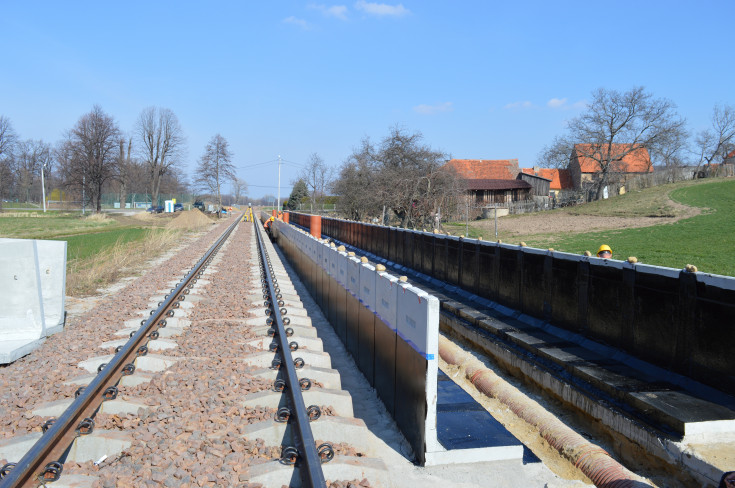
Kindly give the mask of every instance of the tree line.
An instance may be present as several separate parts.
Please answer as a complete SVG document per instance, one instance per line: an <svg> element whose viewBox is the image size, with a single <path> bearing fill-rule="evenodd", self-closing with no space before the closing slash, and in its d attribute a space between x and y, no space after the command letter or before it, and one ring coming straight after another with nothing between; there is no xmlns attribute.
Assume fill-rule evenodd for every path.
<svg viewBox="0 0 735 488"><path fill-rule="evenodd" d="M161 193L187 193L194 190L212 198L221 206L223 201L222 186L231 182L237 200L247 192L247 183L237 177L228 141L219 134L213 136L198 161L194 181L190 185L182 168L187 152L185 135L174 112L167 108L149 107L142 111L129 134L125 134L111 116L96 104L91 111L81 116L73 127L65 131L60 141L54 144L38 140L20 138L7 117L0 115L0 205L7 199L15 199L26 202L33 201L43 180L47 195L52 188L59 188L99 212L101 208L103 192L115 193L122 204L131 193L151 194L151 204L156 205Z"/></svg>

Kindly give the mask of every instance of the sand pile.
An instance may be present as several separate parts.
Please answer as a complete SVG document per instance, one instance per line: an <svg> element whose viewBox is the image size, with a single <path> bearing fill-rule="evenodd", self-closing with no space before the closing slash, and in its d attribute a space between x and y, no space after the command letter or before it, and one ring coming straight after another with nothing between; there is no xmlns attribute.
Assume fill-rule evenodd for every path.
<svg viewBox="0 0 735 488"><path fill-rule="evenodd" d="M187 230L200 229L214 223L214 222L198 210L183 211L175 218L167 224L166 228L175 229L185 229Z"/></svg>

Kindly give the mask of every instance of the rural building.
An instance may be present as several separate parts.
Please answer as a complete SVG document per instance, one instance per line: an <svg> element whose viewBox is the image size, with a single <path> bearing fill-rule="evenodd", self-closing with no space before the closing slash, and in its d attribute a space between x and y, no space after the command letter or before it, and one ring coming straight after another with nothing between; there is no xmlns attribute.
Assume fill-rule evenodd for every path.
<svg viewBox="0 0 735 488"><path fill-rule="evenodd" d="M465 159L451 159L445 165L454 169L464 184L473 201L477 204L500 205L527 200L532 196L534 185L519 178L520 171L517 159L495 160Z"/></svg>
<svg viewBox="0 0 735 488"><path fill-rule="evenodd" d="M538 192L535 194L539 195L558 196L559 192L573 190L574 186L569 169L543 168L539 168L537 165L532 168L523 168L522 171L525 175L534 175L544 179L549 180L548 190L545 194Z"/></svg>
<svg viewBox="0 0 735 488"><path fill-rule="evenodd" d="M648 150L642 146L635 148L630 144L612 144L612 155L619 154L621 158L613 160L608 175L608 180L611 185L622 186L630 177L653 172L653 168ZM571 177L574 188L578 190L590 187L601 178L601 166L597 160L602 159L601 155L607 151L607 145L587 144L576 144L572 152L568 169Z"/></svg>

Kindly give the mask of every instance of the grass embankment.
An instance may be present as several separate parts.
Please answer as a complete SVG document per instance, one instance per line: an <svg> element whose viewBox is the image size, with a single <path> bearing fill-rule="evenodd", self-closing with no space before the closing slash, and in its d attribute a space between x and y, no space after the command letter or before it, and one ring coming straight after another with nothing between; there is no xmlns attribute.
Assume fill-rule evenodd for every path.
<svg viewBox="0 0 735 488"><path fill-rule="evenodd" d="M512 242L525 241L529 246L554 249L572 253L582 253L587 249L594 253L600 244L607 243L613 248L616 260L634 256L642 263L683 269L686 264L694 264L703 272L735 276L735 259L731 253L735 246L735 180L701 180L663 186L628 194L608 200L553 211L546 214L549 219L555 219L556 215L577 216L626 217L640 218L681 216L685 211L676 207L670 200L686 205L700 208L704 211L699 215L664 224L645 227L606 230L591 232L580 229L576 232L537 234L530 227L527 234L499 235L502 240ZM483 230L475 225L470 236L483 235ZM464 226L456 225L451 230L455 233L464 233ZM499 219L501 223L507 218L519 219L530 218L522 215ZM484 233L488 235L486 223Z"/></svg>
<svg viewBox="0 0 735 488"><path fill-rule="evenodd" d="M139 219L119 216L113 218L102 215L81 216L77 213L5 213L0 215L0 237L65 240L67 244L67 295L82 296L94 293L97 289L115 281L126 274L131 274L147 260L160 254L175 243L182 231L162 228L172 219L153 217Z"/></svg>

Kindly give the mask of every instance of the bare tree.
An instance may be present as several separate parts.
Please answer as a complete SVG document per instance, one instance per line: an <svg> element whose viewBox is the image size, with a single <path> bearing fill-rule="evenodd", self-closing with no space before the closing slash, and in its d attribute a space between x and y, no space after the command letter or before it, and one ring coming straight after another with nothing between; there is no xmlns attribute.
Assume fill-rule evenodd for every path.
<svg viewBox="0 0 735 488"><path fill-rule="evenodd" d="M32 201L31 190L34 185L40 178L41 171L44 171L44 177L50 173L51 167L51 156L50 145L40 140L29 140L18 143L16 153L12 167L15 174L15 180L17 183L18 195L22 197L27 202Z"/></svg>
<svg viewBox="0 0 735 488"><path fill-rule="evenodd" d="M234 178L232 181L233 198L235 199L235 203L239 205L241 203L240 199L247 194L248 190L248 186L246 181L242 179L238 178Z"/></svg>
<svg viewBox="0 0 735 488"><path fill-rule="evenodd" d="M118 177L118 162L116 150L119 144L120 136L120 130L112 117L103 112L99 106L95 105L91 112L82 116L72 130L67 134L66 139L57 151L61 165L60 169L66 186L72 188L84 191L87 200L94 203L97 212L101 212L101 199L103 186L109 181Z"/></svg>
<svg viewBox="0 0 735 488"><path fill-rule="evenodd" d="M0 208L2 208L2 200L6 193L8 187L11 183L13 177L12 168L15 146L17 141L17 137L10 121L7 117L0 115Z"/></svg>
<svg viewBox="0 0 735 488"><path fill-rule="evenodd" d="M705 172L708 176L711 171L711 164L715 163L724 159L735 146L735 108L727 105L722 106L716 105L713 110L712 120L712 124L711 128L701 131L697 136L695 143L698 157L697 174L702 164L705 164Z"/></svg>
<svg viewBox="0 0 735 488"><path fill-rule="evenodd" d="M150 185L153 205L157 203L162 177L176 164L183 158L185 151L185 139L177 117L170 109L153 107L149 107L141 113L136 124L135 132L141 143L139 151L142 160L147 166L150 176Z"/></svg>
<svg viewBox="0 0 735 488"><path fill-rule="evenodd" d="M460 184L453 170L444 164L447 157L443 152L434 150L421 143L423 136L419 133L409 133L398 127L394 127L376 150L367 138L353 152L343 164L332 189L340 198L340 207L348 216L359 220L369 215L383 215L383 208L390 209L400 220L402 226L417 225L433 227L437 215L448 208L462 193Z"/></svg>
<svg viewBox="0 0 735 488"><path fill-rule="evenodd" d="M326 165L321 157L316 153L312 153L309 158L307 163L299 175L299 179L302 179L306 184L309 191L312 211L322 202L330 185L332 176L332 169Z"/></svg>
<svg viewBox="0 0 735 488"><path fill-rule="evenodd" d="M645 148L653 155L671 154L671 147L681 144L686 137L685 122L676 112L676 107L671 101L664 99L656 99L642 87L636 87L624 93L613 90L599 89L592 93L592 100L583 114L569 121L567 135L557 138L552 145L546 148L541 155L541 166L559 167L565 153L569 156L575 148L579 157L594 161L597 167L596 194L600 198L611 177L617 170L621 161L630 154Z"/></svg>
<svg viewBox="0 0 735 488"><path fill-rule="evenodd" d="M374 176L377 172L374 156L375 150L367 137L361 142L361 146L353 150L352 154L344 161L335 180L332 185L332 190L338 197L340 211L349 218L360 222L369 215L374 215L378 212L381 205L380 200L373 188L375 184Z"/></svg>
<svg viewBox="0 0 735 488"><path fill-rule="evenodd" d="M199 188L209 191L218 200L218 211L222 204L221 186L227 180L231 181L236 179L235 167L232 163L232 154L227 140L219 134L215 134L207 145L198 165L195 183Z"/></svg>

